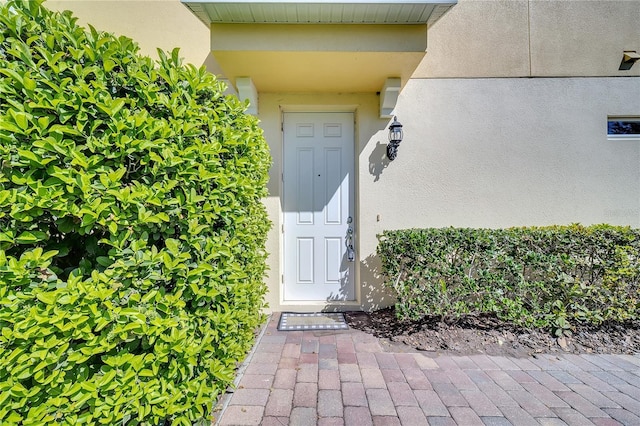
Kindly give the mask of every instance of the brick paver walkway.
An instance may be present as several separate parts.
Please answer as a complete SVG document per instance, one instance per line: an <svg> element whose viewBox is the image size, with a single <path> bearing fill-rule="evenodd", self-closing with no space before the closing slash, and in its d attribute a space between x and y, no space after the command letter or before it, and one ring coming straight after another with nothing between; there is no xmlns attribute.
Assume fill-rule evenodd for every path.
<svg viewBox="0 0 640 426"><path fill-rule="evenodd" d="M640 425L640 356L614 355L544 355L528 358L514 358L481 355L467 356L429 356L424 353L388 353L375 337L356 330L333 332L281 332L277 330L279 315L274 313L241 373L236 391L225 399L222 411L217 413L218 425L457 425Z"/></svg>

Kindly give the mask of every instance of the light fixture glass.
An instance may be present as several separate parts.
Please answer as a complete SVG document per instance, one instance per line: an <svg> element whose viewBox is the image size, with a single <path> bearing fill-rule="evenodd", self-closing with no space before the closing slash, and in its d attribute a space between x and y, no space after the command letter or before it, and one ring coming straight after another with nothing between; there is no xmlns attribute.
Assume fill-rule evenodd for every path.
<svg viewBox="0 0 640 426"><path fill-rule="evenodd" d="M403 128L402 124L398 121L396 116L394 116L394 120L389 126L389 143L387 146L387 156L392 162L396 157L399 144L402 142L403 136Z"/></svg>

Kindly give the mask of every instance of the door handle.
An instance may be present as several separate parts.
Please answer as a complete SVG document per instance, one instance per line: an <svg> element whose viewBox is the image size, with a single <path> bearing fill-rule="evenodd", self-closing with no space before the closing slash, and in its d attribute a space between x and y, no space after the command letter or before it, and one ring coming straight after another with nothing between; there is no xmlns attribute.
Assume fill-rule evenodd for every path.
<svg viewBox="0 0 640 426"><path fill-rule="evenodd" d="M347 246L347 260L350 262L354 262L355 260L355 250L353 246L353 244L349 243Z"/></svg>
<svg viewBox="0 0 640 426"><path fill-rule="evenodd" d="M349 262L355 262L355 250L353 244L353 236L354 232L353 228L350 224L354 221L350 215L347 220L347 224L349 224L347 231L347 235L345 240L345 244L347 249L347 258Z"/></svg>

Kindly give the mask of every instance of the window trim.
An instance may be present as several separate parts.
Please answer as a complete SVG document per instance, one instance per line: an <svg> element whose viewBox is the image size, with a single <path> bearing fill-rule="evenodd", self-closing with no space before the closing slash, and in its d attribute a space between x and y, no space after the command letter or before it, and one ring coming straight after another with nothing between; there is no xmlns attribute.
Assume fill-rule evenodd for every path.
<svg viewBox="0 0 640 426"><path fill-rule="evenodd" d="M608 128L608 124L611 122L622 122L627 121L636 122L640 124L640 116L607 116L607 140L640 140L640 132L631 134L610 134Z"/></svg>

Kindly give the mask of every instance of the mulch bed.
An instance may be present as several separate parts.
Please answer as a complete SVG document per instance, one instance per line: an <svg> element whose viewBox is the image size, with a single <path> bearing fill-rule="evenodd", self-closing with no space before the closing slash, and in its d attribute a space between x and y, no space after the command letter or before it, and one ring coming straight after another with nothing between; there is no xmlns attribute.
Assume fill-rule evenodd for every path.
<svg viewBox="0 0 640 426"><path fill-rule="evenodd" d="M402 322L397 319L393 307L369 313L363 312L349 312L344 315L351 328L358 329L382 339L391 346L405 345L414 350L421 351L462 355L482 354L524 357L542 353L559 353L636 354L640 353L640 322L618 323L604 324L597 327L580 326L571 331L571 335L557 338L544 330L529 330L520 328L491 316L468 316L452 321L444 321L440 318L433 317L411 322Z"/></svg>

